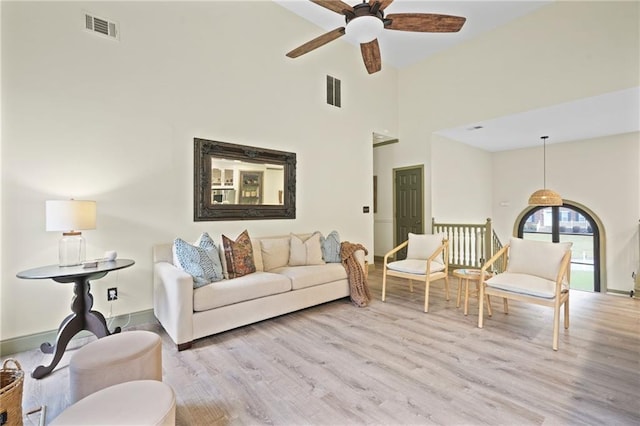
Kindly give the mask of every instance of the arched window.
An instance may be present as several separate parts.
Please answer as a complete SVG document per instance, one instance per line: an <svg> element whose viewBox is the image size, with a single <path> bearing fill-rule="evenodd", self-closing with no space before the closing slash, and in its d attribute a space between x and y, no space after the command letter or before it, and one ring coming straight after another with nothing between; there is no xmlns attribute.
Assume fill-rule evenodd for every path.
<svg viewBox="0 0 640 426"><path fill-rule="evenodd" d="M557 242L572 242L571 279L571 289L601 292L601 263L600 228L594 217L585 209L566 201L562 206L546 207L532 207L524 211L517 223L517 236L526 239Z"/></svg>

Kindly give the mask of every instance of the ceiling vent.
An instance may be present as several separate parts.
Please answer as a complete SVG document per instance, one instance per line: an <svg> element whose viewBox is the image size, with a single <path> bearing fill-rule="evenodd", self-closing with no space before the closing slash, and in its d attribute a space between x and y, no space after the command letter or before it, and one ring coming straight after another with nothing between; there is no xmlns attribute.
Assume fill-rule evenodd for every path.
<svg viewBox="0 0 640 426"><path fill-rule="evenodd" d="M92 14L87 12L83 12L85 23L85 29L93 33L110 38L110 39L119 40L119 25L118 23Z"/></svg>

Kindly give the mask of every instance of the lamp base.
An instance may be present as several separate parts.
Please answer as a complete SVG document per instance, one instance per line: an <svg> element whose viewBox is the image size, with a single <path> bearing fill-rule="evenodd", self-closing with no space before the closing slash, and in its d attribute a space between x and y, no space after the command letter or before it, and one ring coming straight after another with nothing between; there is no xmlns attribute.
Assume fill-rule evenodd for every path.
<svg viewBox="0 0 640 426"><path fill-rule="evenodd" d="M80 232L65 232L59 242L59 266L63 267L80 265L85 259L85 241Z"/></svg>

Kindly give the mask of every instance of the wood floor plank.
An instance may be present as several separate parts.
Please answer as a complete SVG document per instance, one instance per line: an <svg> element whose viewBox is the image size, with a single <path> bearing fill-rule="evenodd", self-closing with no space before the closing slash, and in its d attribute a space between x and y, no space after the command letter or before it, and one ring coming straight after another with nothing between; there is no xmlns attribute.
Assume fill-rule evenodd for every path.
<svg viewBox="0 0 640 426"><path fill-rule="evenodd" d="M455 280L451 280L452 299L446 302L441 281L432 286L429 313L423 313L424 289L416 283L413 294L403 280L389 278L386 303L381 301L381 276L378 268L368 276L374 300L367 308L357 308L344 299L300 311L196 341L190 350L179 352L157 323L141 327L159 333L163 341L163 378L176 391L178 425L345 425L376 424L509 425L640 424L640 300L626 297L571 291L571 328L560 331L559 352L552 351L552 309L512 301L509 315L502 313L502 304L495 300L493 318L485 317L485 329L477 329L477 299L471 297L468 317L455 304ZM48 423L68 405L68 351L57 369L43 380L25 379L23 409L27 410L46 403ZM50 356L35 350L13 355L28 372L37 365L48 362ZM37 424L37 417L30 416L24 424Z"/></svg>

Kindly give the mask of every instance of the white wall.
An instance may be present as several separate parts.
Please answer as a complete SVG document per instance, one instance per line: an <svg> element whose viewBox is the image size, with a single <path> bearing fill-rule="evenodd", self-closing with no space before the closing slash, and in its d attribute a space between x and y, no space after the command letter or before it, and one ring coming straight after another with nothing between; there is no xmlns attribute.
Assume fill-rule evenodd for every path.
<svg viewBox="0 0 640 426"><path fill-rule="evenodd" d="M57 262L57 233L44 232L44 203L46 199L84 198L98 201L98 229L84 232L88 257L97 257L110 248L137 265L94 282L95 308L107 313L106 287L117 285L120 298L113 306L114 316L152 308L151 245L180 237L194 241L202 231L234 237L245 228L254 236L338 229L342 238L372 247L373 215L362 213L362 205L372 205L372 167L371 134L378 126L397 131L397 73L388 67L373 76L366 74L358 49L340 40L295 60L284 57L287 51L318 35L319 29L271 2L15 2L2 2L2 203L1 340L55 329L68 312L72 288L48 280L26 281L14 277L21 270ZM291 220L216 222L193 222L193 141L197 137L297 152L297 219ZM117 42L83 31L83 10L120 22L121 40ZM327 73L342 80L342 109L325 104L325 81Z"/></svg>
<svg viewBox="0 0 640 426"><path fill-rule="evenodd" d="M491 153L438 135L433 135L431 143L432 171L432 212L437 222L458 223L472 223L483 224L492 214L492 196L487 190L493 186L492 175L492 160Z"/></svg>
<svg viewBox="0 0 640 426"><path fill-rule="evenodd" d="M441 162L452 161L444 157L465 158L457 146L442 144L434 147L434 132L444 129L597 95L640 85L640 38L638 21L640 2L555 2L532 13L399 72L399 142L374 156L385 164L375 164L374 170L387 174L395 167L424 162L426 175L425 215L444 222L453 220L449 215L460 217L455 201L436 192L449 177L449 168L440 166ZM513 222L500 223L502 216L500 202L507 201L496 194L491 186L481 186L465 189L457 184L455 196L491 200L491 215L496 228L511 230ZM379 223L376 217L376 253L383 252L392 246L384 247L377 242L391 242L393 233L392 221ZM378 206L392 205L392 191L378 191ZM468 214L478 214L473 222L484 222L486 206ZM617 223L627 219L611 211L612 217L602 218L609 223ZM479 174L487 176L486 156L482 156L486 160L477 165ZM626 284L614 279L609 281L611 288L625 288ZM627 169L625 183L637 179L637 174ZM635 217L639 217L637 203L621 207L631 209Z"/></svg>
<svg viewBox="0 0 640 426"><path fill-rule="evenodd" d="M634 287L631 274L637 267L637 223L639 211L634 207L638 205L638 189L640 185L640 175L637 159L640 148L640 133L636 132L608 137L558 144L547 144L547 187L557 191L563 198L586 206L596 214L603 223L605 230L607 280L608 289L628 291ZM509 206L494 209L495 230L504 242L513 234L513 227L517 218L527 207L528 196L542 185L541 147L495 153L493 159L494 200L508 201Z"/></svg>

